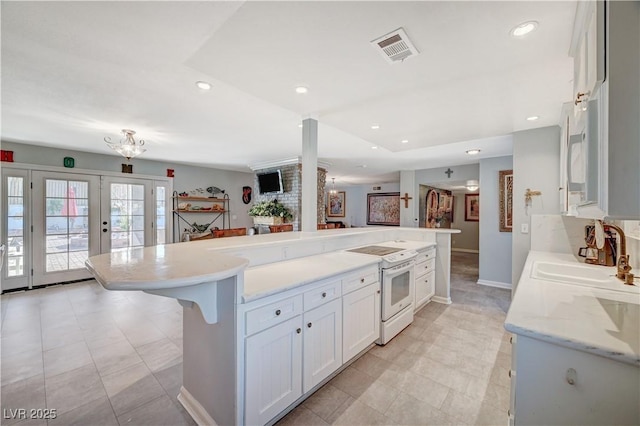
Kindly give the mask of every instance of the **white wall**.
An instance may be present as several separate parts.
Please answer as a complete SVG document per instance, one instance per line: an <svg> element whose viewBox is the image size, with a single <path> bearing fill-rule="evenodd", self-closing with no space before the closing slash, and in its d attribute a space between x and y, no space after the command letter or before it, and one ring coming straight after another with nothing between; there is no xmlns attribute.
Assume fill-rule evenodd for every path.
<svg viewBox="0 0 640 426"><path fill-rule="evenodd" d="M479 276L478 283L502 287L510 288L512 281L512 232L500 232L499 219L499 170L511 170L513 166L513 156L480 159L480 211L479 234Z"/></svg>
<svg viewBox="0 0 640 426"><path fill-rule="evenodd" d="M452 239L452 250L468 250L477 252L479 249L479 222L471 221L465 221L465 194L471 192L463 191L453 191L454 201L454 216L451 228L460 230L460 233L451 235ZM482 221L482 215L480 217Z"/></svg>
<svg viewBox="0 0 640 426"><path fill-rule="evenodd" d="M242 186L248 186L253 187L253 172L246 173L172 163L148 160L141 158L131 160L134 174L166 177L167 169L174 169L173 189L179 192L215 186L226 191L230 198L230 206L231 228L253 226L253 222L247 213L252 204L245 205L242 201ZM14 151L14 162L37 165L62 167L64 157L73 157L75 161L75 169L84 169L102 171L121 172L121 164L127 162L124 157L45 147L19 143L3 142L2 149ZM222 222L220 218L214 225L221 227ZM3 166L10 167L10 163L3 163ZM73 168L68 171L73 172Z"/></svg>
<svg viewBox="0 0 640 426"><path fill-rule="evenodd" d="M558 191L559 191L560 129L557 125L541 128L517 132L513 133L513 162L514 178L513 201L513 234L512 257L512 283L515 290L530 248L530 234L520 232L524 223L530 228L530 219L532 214L560 214L560 209ZM531 206L526 209L524 195L527 188L543 192L541 196L533 197Z"/></svg>

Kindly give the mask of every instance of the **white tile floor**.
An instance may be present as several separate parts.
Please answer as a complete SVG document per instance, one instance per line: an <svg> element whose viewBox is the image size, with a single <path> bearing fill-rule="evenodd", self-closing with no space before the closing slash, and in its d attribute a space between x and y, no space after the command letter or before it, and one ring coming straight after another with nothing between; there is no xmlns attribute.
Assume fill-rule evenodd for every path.
<svg viewBox="0 0 640 426"><path fill-rule="evenodd" d="M3 418L15 408L56 408L58 417L47 424L54 425L195 425L176 399L182 380L182 308L173 300L136 292L107 292L93 281L2 295L1 381ZM477 286L477 255L454 253L452 277L452 305L430 304L420 311L413 324L385 347L375 347L280 421L280 425L335 424L478 424L505 425L509 399L510 344L502 326L510 298L510 291ZM2 425L46 425L46 421L23 420L2 418Z"/></svg>

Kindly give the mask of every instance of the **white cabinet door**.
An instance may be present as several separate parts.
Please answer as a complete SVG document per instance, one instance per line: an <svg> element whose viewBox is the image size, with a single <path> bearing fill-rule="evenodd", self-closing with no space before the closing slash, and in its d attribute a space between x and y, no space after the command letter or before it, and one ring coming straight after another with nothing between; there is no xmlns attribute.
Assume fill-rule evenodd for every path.
<svg viewBox="0 0 640 426"><path fill-rule="evenodd" d="M380 283L376 282L365 287L343 296L343 363L348 361L380 337L381 308L380 291Z"/></svg>
<svg viewBox="0 0 640 426"><path fill-rule="evenodd" d="M517 357L517 380L515 386L515 425L557 425L561 424L582 425L640 425L640 410L638 406L640 399L640 369L636 366L619 362L596 355L564 347L522 336L518 336L516 351Z"/></svg>
<svg viewBox="0 0 640 426"><path fill-rule="evenodd" d="M304 354L303 367L303 392L306 393L336 370L342 365L342 305L340 300L336 299L304 314L304 345L303 350Z"/></svg>
<svg viewBox="0 0 640 426"><path fill-rule="evenodd" d="M246 373L245 424L261 425L266 423L300 397L302 392L302 316L298 316L247 338L246 343Z"/></svg>
<svg viewBox="0 0 640 426"><path fill-rule="evenodd" d="M432 271L422 275L416 279L415 284L415 308L416 310L431 299L435 293L435 271Z"/></svg>

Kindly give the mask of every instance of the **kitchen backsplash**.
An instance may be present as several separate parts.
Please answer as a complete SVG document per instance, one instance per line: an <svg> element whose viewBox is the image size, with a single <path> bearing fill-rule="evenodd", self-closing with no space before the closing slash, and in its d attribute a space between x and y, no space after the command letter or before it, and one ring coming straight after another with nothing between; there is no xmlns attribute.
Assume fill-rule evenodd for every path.
<svg viewBox="0 0 640 426"><path fill-rule="evenodd" d="M584 258L577 256L578 251L581 247L585 247L585 226L593 224L593 220L559 215L531 215L531 250L573 254L579 262L584 262ZM622 228L625 232L627 244L627 250L630 257L630 263L636 275L640 275L640 221L615 221L614 223Z"/></svg>

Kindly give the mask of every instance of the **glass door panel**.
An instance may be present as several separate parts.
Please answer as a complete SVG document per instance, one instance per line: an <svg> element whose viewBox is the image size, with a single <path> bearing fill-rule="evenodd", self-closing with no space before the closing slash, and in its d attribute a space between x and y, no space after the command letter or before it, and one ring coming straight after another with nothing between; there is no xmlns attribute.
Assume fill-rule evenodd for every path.
<svg viewBox="0 0 640 426"><path fill-rule="evenodd" d="M3 215L2 232L2 243L6 246L5 257L2 272L2 291L29 286L31 265L30 260L30 233L26 233L29 228L29 206L28 202L29 172L25 170L18 170L3 168L2 173L2 210L7 214Z"/></svg>
<svg viewBox="0 0 640 426"><path fill-rule="evenodd" d="M34 246L36 250L34 254L34 284L38 285L91 277L85 267L85 262L90 255L98 254L99 229L95 224L92 228L90 219L97 221L99 188L99 178L95 176L60 173L34 172Z"/></svg>
<svg viewBox="0 0 640 426"><path fill-rule="evenodd" d="M45 250L46 262L45 272L52 272L83 268L84 264L89 255L89 229L88 224L89 213L88 206L89 186L88 182L49 179L45 179L45 196L46 246Z"/></svg>
<svg viewBox="0 0 640 426"><path fill-rule="evenodd" d="M139 247L144 246L144 185L126 184L111 184L110 188L111 196L110 207L111 205L111 223L110 244L112 252L130 247Z"/></svg>
<svg viewBox="0 0 640 426"><path fill-rule="evenodd" d="M166 214L167 210L166 206L167 194L166 188L163 186L156 186L155 189L156 219L155 223L156 227L156 245L164 244L168 243L166 229L167 229L166 222Z"/></svg>

